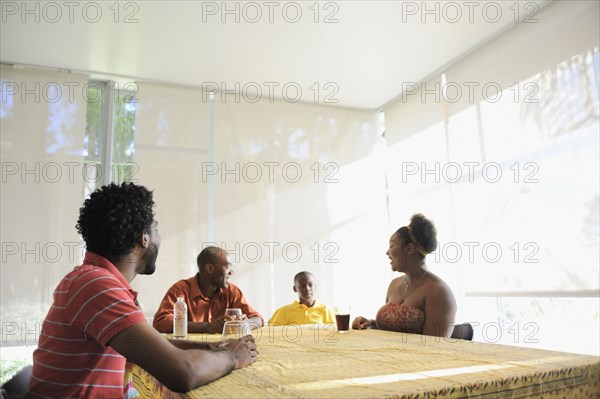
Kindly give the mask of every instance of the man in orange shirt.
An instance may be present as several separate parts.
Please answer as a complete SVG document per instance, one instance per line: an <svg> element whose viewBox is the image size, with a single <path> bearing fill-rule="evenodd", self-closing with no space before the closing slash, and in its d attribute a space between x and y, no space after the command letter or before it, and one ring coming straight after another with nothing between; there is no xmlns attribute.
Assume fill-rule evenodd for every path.
<svg viewBox="0 0 600 399"><path fill-rule="evenodd" d="M225 321L231 318L224 313L227 308L240 308L243 314L248 318L252 328L260 328L263 324L263 318L253 307L249 305L241 290L229 281L233 271L226 251L217 247L211 246L204 249L197 257L197 263L199 271L195 276L176 282L166 293L154 317L153 326L161 333L173 333L173 306L177 300L178 296L184 296L188 309L188 333L221 333Z"/></svg>

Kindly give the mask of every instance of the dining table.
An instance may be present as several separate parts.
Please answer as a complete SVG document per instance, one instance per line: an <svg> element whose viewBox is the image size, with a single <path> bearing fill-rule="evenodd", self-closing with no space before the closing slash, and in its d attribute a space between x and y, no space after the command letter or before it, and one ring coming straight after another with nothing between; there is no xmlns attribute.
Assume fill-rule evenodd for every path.
<svg viewBox="0 0 600 399"><path fill-rule="evenodd" d="M173 393L142 368L132 363L127 363L126 376L139 398L392 398L405 399L440 398L579 398L583 399L600 398L600 358L595 356L481 342L371 329L340 332L332 325L309 325L267 326L252 331L260 353L257 362L236 370L217 380L186 393ZM187 340L215 342L222 340L220 334L189 334Z"/></svg>

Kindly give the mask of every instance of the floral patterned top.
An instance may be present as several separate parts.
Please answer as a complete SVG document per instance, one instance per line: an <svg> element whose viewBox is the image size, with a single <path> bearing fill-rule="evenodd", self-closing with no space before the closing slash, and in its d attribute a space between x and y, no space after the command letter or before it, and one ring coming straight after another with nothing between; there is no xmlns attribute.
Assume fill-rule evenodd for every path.
<svg viewBox="0 0 600 399"><path fill-rule="evenodd" d="M422 332L425 318L425 314L423 310L413 307L393 303L389 303L380 308L376 316L376 322L379 329L398 332L421 334Z"/></svg>

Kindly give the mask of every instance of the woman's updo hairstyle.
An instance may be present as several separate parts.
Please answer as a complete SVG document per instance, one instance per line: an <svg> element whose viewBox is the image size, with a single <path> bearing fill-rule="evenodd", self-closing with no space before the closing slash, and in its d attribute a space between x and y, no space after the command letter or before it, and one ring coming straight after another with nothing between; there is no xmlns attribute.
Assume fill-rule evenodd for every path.
<svg viewBox="0 0 600 399"><path fill-rule="evenodd" d="M403 240L414 244L418 252L423 256L433 252L437 249L437 231L432 221L428 219L422 214L415 214L411 217L409 225L400 228L396 233Z"/></svg>

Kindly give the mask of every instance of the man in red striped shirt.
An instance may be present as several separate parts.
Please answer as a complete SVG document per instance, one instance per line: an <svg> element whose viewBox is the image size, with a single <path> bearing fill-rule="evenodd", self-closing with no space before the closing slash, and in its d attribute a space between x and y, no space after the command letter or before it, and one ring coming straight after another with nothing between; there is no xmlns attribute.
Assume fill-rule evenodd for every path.
<svg viewBox="0 0 600 399"><path fill-rule="evenodd" d="M86 243L87 252L83 264L65 276L54 292L54 301L43 323L38 347L33 355L34 361L29 393L30 398L122 398L124 394L124 372L126 359L145 369L171 390L184 392L222 377L236 368L243 367L256 361L256 345L250 336L221 345L186 341L168 341L149 325L137 304L137 294L130 285L136 274L154 274L160 239L154 218L152 193L142 186L125 183L121 185L111 184L93 192L81 208L77 228Z"/></svg>

